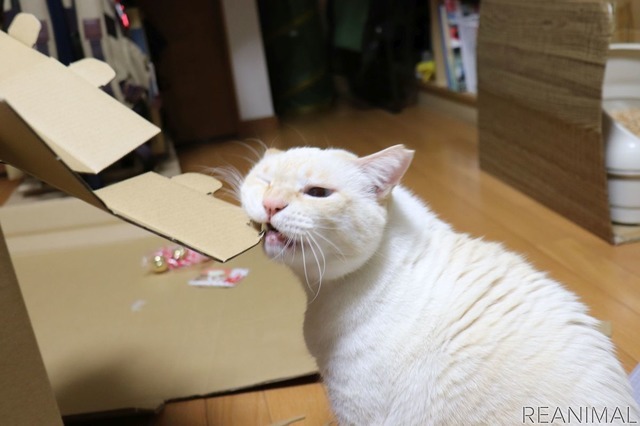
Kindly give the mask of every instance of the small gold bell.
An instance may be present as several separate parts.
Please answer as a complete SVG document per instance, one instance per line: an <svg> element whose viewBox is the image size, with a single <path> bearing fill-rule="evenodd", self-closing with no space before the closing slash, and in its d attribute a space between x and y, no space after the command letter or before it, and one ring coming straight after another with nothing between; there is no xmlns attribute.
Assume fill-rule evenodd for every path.
<svg viewBox="0 0 640 426"><path fill-rule="evenodd" d="M186 255L186 250L183 246L178 246L173 249L172 254L172 258L177 261L180 260L184 259Z"/></svg>
<svg viewBox="0 0 640 426"><path fill-rule="evenodd" d="M162 255L154 255L151 264L151 268L153 272L158 273L162 273L168 270L168 264L165 259Z"/></svg>

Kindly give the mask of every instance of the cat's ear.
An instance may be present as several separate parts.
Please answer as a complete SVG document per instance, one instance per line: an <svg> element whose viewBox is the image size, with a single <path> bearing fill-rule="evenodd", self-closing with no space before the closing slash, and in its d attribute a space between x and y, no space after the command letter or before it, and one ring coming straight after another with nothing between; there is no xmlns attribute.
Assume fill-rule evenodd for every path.
<svg viewBox="0 0 640 426"><path fill-rule="evenodd" d="M365 157L362 157L357 160L361 168L369 178L379 199L383 199L387 197L391 191L400 181L407 170L413 158L415 151L407 149L402 145L396 145Z"/></svg>
<svg viewBox="0 0 640 426"><path fill-rule="evenodd" d="M267 148L264 153L263 157L267 157L272 156L272 155L281 153L282 151L276 148Z"/></svg>

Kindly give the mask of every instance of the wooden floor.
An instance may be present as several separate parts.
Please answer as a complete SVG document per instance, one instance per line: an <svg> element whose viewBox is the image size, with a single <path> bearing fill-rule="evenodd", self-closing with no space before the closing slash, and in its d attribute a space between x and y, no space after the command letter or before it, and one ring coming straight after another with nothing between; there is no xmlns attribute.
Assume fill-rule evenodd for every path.
<svg viewBox="0 0 640 426"><path fill-rule="evenodd" d="M358 154L367 154L396 143L403 143L417 151L414 161L403 183L428 202L434 211L460 231L502 242L510 248L523 254L540 269L544 270L578 294L597 318L609 321L612 326L612 336L625 369L631 371L640 359L640 243L614 247L478 169L477 130L472 126L418 107L410 108L397 115L378 110L358 110L342 107L328 113L285 120L279 131L258 136L268 145L283 148L300 145L332 146L346 148ZM284 424L288 421L304 417L296 425L330 425L332 419L322 385L318 383L168 404L155 421L156 426L255 425ZM252 157L252 151L241 143L231 141L189 146L178 151L184 171L202 171L208 167L229 163L245 171L250 164L243 157ZM257 143L248 141L248 145L258 147Z"/></svg>

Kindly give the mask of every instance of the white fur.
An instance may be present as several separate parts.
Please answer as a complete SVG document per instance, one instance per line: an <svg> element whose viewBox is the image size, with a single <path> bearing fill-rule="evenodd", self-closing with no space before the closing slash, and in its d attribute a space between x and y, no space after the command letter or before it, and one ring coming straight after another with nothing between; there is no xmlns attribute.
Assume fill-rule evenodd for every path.
<svg viewBox="0 0 640 426"><path fill-rule="evenodd" d="M360 159L343 151L304 148L269 154L251 170L242 188L242 204L254 221L265 222L263 196L277 194L288 206L272 217L271 223L298 245L266 248L268 255L289 265L306 284L309 300L303 329L307 346L317 361L336 416L341 425L428 425L517 424L530 423L531 417L523 418L525 407L546 407L540 420L550 423L556 408L562 413L592 406L613 413L616 408L631 415L631 421L640 421L640 416L627 379L608 338L597 330L597 323L572 293L498 244L486 242L455 232L406 189L395 185L412 159L410 151L395 147L385 153ZM330 197L317 199L303 194L308 185L330 187L335 191Z"/></svg>

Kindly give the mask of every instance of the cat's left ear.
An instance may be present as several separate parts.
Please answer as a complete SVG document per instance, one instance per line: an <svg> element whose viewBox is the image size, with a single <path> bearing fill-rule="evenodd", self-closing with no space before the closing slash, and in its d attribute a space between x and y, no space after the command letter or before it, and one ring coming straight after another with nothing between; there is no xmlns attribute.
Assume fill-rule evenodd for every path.
<svg viewBox="0 0 640 426"><path fill-rule="evenodd" d="M400 181L407 170L413 158L415 151L407 149L402 145L396 145L365 157L358 158L359 165L371 181L379 200L387 197L391 191Z"/></svg>
<svg viewBox="0 0 640 426"><path fill-rule="evenodd" d="M279 149L275 148L267 148L264 153L263 157L265 157L265 158L273 155L282 153L283 152Z"/></svg>

